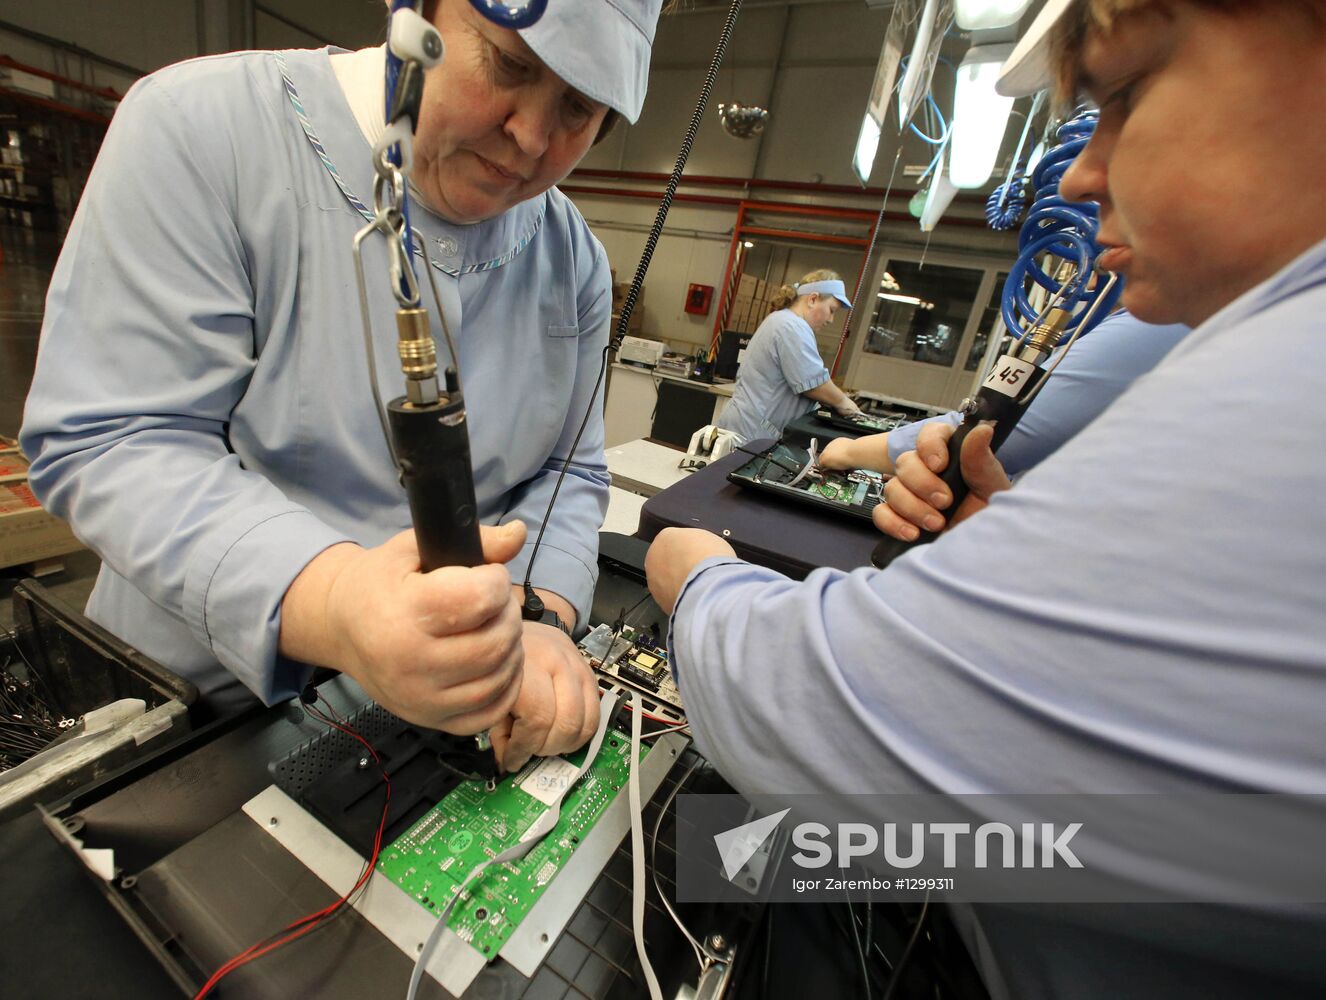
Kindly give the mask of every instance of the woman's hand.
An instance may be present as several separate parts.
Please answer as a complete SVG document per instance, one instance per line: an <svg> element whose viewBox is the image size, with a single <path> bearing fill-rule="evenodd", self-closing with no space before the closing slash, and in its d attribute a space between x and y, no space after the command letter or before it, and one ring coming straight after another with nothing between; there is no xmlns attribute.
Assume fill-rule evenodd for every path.
<svg viewBox="0 0 1326 1000"><path fill-rule="evenodd" d="M874 524L884 533L904 541L916 540L921 529L938 532L946 528L942 512L952 504L952 493L938 476L948 466L948 441L955 429L943 422L928 425L919 432L916 450L900 455L896 465L896 475L884 487L885 503L877 505L873 513ZM969 433L963 443L961 455L961 470L970 492L948 523L949 528L984 508L994 493L1011 488L1011 483L990 447L994 428L981 425Z"/></svg>
<svg viewBox="0 0 1326 1000"><path fill-rule="evenodd" d="M519 695L510 714L490 730L493 747L502 768L509 773L518 770L533 756L549 756L576 750L592 737L599 723L599 690L590 668L569 637L555 626L536 622L523 622L524 669Z"/></svg>
<svg viewBox="0 0 1326 1000"><path fill-rule="evenodd" d="M697 564L713 556L736 556L735 550L725 540L710 532L700 529L669 527L660 532L647 552L645 564L649 589L655 600L664 611L670 615L675 607L681 589L691 572Z"/></svg>
<svg viewBox="0 0 1326 1000"><path fill-rule="evenodd" d="M487 565L472 568L446 567L422 574L413 530L404 532L371 550L344 543L327 549L307 565L291 585L283 601L280 648L283 654L310 664L332 667L353 677L369 695L394 714L419 725L464 735L487 730L507 716L520 695L523 657L521 619L504 563L520 551L526 533L522 522L513 522L500 528L480 527Z"/></svg>

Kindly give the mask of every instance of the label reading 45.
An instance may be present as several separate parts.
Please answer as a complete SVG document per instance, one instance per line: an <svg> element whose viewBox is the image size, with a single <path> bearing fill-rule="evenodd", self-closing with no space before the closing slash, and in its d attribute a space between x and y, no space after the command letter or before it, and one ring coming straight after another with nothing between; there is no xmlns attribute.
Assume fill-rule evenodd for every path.
<svg viewBox="0 0 1326 1000"><path fill-rule="evenodd" d="M1017 398L1026 387L1032 374L1037 370L1033 364L1006 354L998 360L982 384L982 388L988 388L1010 397Z"/></svg>

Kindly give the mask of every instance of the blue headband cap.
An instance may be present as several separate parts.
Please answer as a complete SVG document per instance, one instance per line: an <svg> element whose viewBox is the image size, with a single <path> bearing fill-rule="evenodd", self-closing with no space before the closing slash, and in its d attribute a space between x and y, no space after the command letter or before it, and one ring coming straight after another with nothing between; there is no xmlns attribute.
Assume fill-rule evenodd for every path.
<svg viewBox="0 0 1326 1000"><path fill-rule="evenodd" d="M640 116L646 94L652 45L663 0L554 0L537 23L518 31L522 38L547 66L564 81L591 99L602 103L619 112L632 125Z"/></svg>
<svg viewBox="0 0 1326 1000"><path fill-rule="evenodd" d="M799 296L817 293L824 295L831 295L848 308L852 308L852 302L846 297L844 281L834 279L817 281L803 284L794 284L793 287Z"/></svg>

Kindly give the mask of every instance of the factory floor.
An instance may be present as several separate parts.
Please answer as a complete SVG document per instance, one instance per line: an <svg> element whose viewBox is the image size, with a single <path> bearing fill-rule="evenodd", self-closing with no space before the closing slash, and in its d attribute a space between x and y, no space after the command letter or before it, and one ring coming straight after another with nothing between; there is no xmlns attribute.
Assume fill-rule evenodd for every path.
<svg viewBox="0 0 1326 1000"><path fill-rule="evenodd" d="M21 424L23 407L33 373L47 287L59 250L59 237L54 233L0 225L0 436L15 438ZM59 569L47 565L48 571L39 581L65 603L80 610L84 609L101 562L94 554L85 550L58 558ZM8 631L12 624L10 596L15 583L32 573L32 566L0 569L0 633Z"/></svg>

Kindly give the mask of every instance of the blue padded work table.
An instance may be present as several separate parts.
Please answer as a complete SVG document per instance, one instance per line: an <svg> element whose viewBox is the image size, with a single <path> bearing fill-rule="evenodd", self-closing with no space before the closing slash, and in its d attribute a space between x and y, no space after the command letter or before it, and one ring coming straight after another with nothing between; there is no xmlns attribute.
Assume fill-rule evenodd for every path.
<svg viewBox="0 0 1326 1000"><path fill-rule="evenodd" d="M818 510L727 482L727 474L753 458L745 452L734 452L648 499L642 509L637 536L650 541L667 526L703 528L726 538L742 559L776 570L794 579L803 579L812 570L825 565L847 571L869 565L871 552L883 535L870 523ZM757 453L775 443L772 439L752 441L745 447Z"/></svg>

